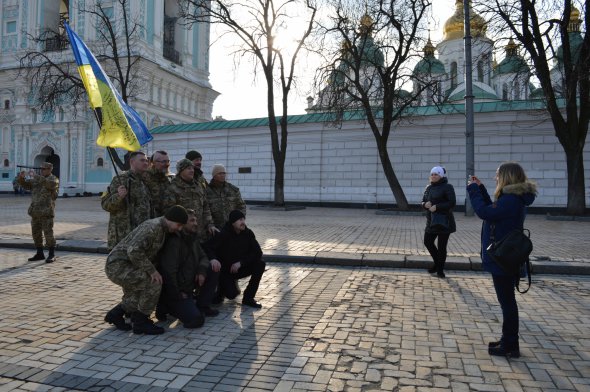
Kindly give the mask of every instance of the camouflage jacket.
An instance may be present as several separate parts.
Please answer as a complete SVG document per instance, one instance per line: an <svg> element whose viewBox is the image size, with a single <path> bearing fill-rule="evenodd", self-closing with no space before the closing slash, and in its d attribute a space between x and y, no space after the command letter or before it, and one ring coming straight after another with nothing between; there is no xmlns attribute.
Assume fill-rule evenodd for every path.
<svg viewBox="0 0 590 392"><path fill-rule="evenodd" d="M196 184L203 188L205 191L208 185L207 181L203 175L203 173L200 169L196 168L195 169L194 180L195 184Z"/></svg>
<svg viewBox="0 0 590 392"><path fill-rule="evenodd" d="M212 180L208 186L206 192L207 199L210 207L211 213L215 226L221 229L229 218L229 213L233 210L237 209L242 211L246 216L246 205L241 196L239 188L225 181L222 185L216 185Z"/></svg>
<svg viewBox="0 0 590 392"><path fill-rule="evenodd" d="M21 177L18 178L18 183L25 189L31 191L32 196L32 200L27 213L32 217L54 217L55 207L55 200L58 196L59 182L58 178L52 174L48 176L34 175L32 179L27 180Z"/></svg>
<svg viewBox="0 0 590 392"><path fill-rule="evenodd" d="M118 271L118 273L124 273L129 270L139 270L151 275L156 269L155 265L158 253L164 244L167 237L168 230L164 220L162 217L145 221L136 228L118 243L112 250L107 258L105 269L112 271Z"/></svg>
<svg viewBox="0 0 590 392"><path fill-rule="evenodd" d="M196 214L199 226L198 234L199 238L203 241L207 240L208 236L207 229L213 223L210 210L204 190L193 182L186 182L179 176L175 176L165 194L164 207L164 211L175 205L180 205L187 209L193 209Z"/></svg>
<svg viewBox="0 0 590 392"><path fill-rule="evenodd" d="M160 171L151 168L143 173L143 180L149 191L152 210L151 215L152 218L158 217L164 215L164 198L166 190L170 185L171 180L174 176L165 174Z"/></svg>
<svg viewBox="0 0 590 392"><path fill-rule="evenodd" d="M108 248L111 249L137 226L150 218L151 210L150 198L148 193L148 189L138 174L130 171L126 171L113 178L107 192L101 197L101 205L104 210L110 213L108 229ZM117 190L120 185L126 186L128 193L125 198L120 198Z"/></svg>

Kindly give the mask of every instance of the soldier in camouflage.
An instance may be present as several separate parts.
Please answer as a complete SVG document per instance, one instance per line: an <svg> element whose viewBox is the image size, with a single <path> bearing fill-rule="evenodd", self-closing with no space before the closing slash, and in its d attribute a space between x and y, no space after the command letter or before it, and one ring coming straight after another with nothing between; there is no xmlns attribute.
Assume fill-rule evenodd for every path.
<svg viewBox="0 0 590 392"><path fill-rule="evenodd" d="M165 210L174 205L180 205L188 209L194 210L199 224L198 235L199 239L204 242L208 239L210 235L214 235L218 231L213 223L209 206L204 189L194 183L194 166L190 160L184 158L176 163L177 173L166 193L164 206Z"/></svg>
<svg viewBox="0 0 590 392"><path fill-rule="evenodd" d="M173 177L169 172L170 161L166 151L156 151L151 158L151 167L144 173L143 180L149 191L152 210L151 216L152 218L162 216L164 213L164 198L167 187L168 188Z"/></svg>
<svg viewBox="0 0 590 392"><path fill-rule="evenodd" d="M117 244L107 257L105 268L106 275L114 283L122 287L123 291L123 300L106 314L105 321L115 325L117 329L127 331L131 329L137 334L143 334L154 335L163 333L164 329L155 325L150 317L158 302L162 285L162 278L155 265L158 253L164 244L168 234L180 231L189 218L186 211L182 206L172 206L163 217L151 219L142 223ZM124 317L126 313L131 315L132 326L126 323Z"/></svg>
<svg viewBox="0 0 590 392"><path fill-rule="evenodd" d="M206 194L215 226L221 230L229 218L229 213L233 210L239 210L246 216L246 205L241 196L239 188L226 181L226 170L224 166L220 164L215 164L212 170L212 179L207 188Z"/></svg>
<svg viewBox="0 0 590 392"><path fill-rule="evenodd" d="M192 150L192 151L187 152L185 158L191 160L194 166L194 182L205 190L206 190L207 186L207 180L204 178L202 170L202 155L197 151Z"/></svg>
<svg viewBox="0 0 590 392"><path fill-rule="evenodd" d="M149 219L152 212L148 189L142 180L143 174L146 170L148 166L148 160L143 152L139 151L130 154L130 170L122 173L114 177L107 191L101 199L101 205L104 210L110 213L108 228L108 248L111 249L136 227L141 223Z"/></svg>
<svg viewBox="0 0 590 392"><path fill-rule="evenodd" d="M18 183L23 189L31 191L32 199L28 212L31 217L32 236L37 252L34 256L28 259L30 261L45 260L46 264L55 261L55 246L56 244L53 233L54 218L55 212L55 201L58 195L59 181L57 177L52 174L53 166L50 162L44 162L41 166L41 174L37 175L33 170L29 172L30 179L26 179L24 170L19 174ZM43 235L49 251L48 257L45 259L43 248Z"/></svg>

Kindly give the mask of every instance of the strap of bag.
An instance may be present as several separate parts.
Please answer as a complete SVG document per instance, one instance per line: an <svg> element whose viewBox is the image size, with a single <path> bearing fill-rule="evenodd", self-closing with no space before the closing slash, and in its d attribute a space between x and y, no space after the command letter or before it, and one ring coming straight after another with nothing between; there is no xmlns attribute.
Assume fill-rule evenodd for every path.
<svg viewBox="0 0 590 392"><path fill-rule="evenodd" d="M523 291L520 290L519 285L520 277L519 279L516 283L516 288L519 293L523 294L529 291L532 282L531 281L531 266L530 261L531 260L527 259L526 264L526 268L528 279L528 287Z"/></svg>

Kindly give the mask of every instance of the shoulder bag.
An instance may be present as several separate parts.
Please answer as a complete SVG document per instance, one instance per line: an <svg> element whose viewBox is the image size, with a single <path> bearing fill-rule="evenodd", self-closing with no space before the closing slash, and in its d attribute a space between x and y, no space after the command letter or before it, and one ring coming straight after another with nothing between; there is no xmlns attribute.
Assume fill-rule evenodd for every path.
<svg viewBox="0 0 590 392"><path fill-rule="evenodd" d="M515 229L508 233L505 237L496 242L494 233L495 229L495 225L491 225L490 244L487 249L488 256L503 270L508 274L514 276L520 276L520 271L526 263L526 270L528 278L529 287L525 291L520 291L517 284L517 290L521 293L525 293L530 289L531 281L531 270L529 257L533 249L533 245L530 239L530 231L527 229Z"/></svg>

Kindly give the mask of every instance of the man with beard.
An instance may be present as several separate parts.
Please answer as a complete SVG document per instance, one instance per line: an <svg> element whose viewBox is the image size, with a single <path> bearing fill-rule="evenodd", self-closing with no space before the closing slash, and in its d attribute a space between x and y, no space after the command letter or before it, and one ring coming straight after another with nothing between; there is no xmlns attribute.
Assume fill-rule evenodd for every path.
<svg viewBox="0 0 590 392"><path fill-rule="evenodd" d="M221 266L219 262L210 262L200 245L197 235L198 227L197 218L194 211L188 209L188 220L181 231L176 235L169 237L159 255L159 270L163 279L162 291L156 311L157 320L165 321L167 312L179 319L183 324L185 328L200 328L204 322L204 316L215 316L220 312L210 307L217 281L219 272ZM193 295L196 289L200 290L196 304Z"/></svg>
<svg viewBox="0 0 590 392"><path fill-rule="evenodd" d="M165 193L170 184L171 180L173 176L169 173L170 160L166 151L159 150L154 153L151 158L151 167L144 173L143 180L149 191L152 209L151 218L162 216L164 213L164 199Z"/></svg>
<svg viewBox="0 0 590 392"><path fill-rule="evenodd" d="M206 190L207 186L207 180L204 178L202 170L202 155L198 151L192 150L185 155L185 158L193 162L194 168L194 183Z"/></svg>

